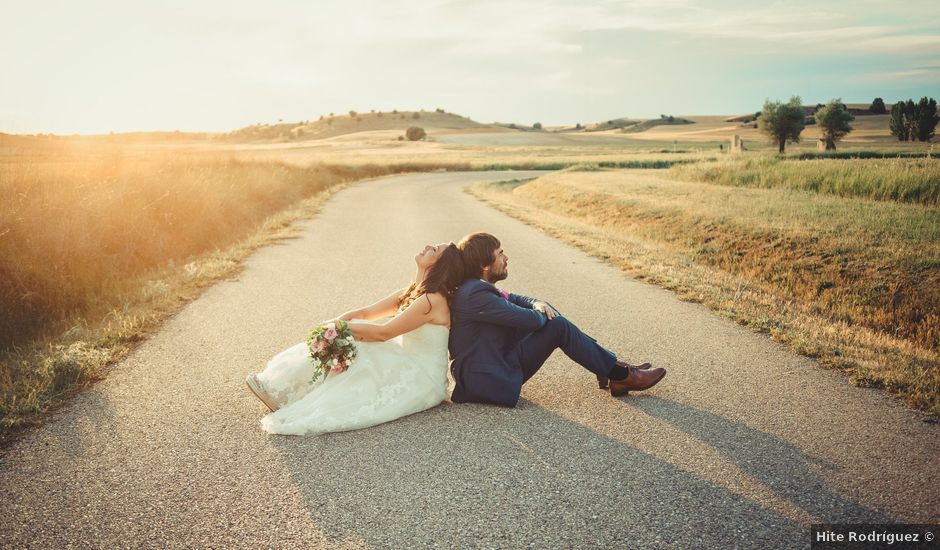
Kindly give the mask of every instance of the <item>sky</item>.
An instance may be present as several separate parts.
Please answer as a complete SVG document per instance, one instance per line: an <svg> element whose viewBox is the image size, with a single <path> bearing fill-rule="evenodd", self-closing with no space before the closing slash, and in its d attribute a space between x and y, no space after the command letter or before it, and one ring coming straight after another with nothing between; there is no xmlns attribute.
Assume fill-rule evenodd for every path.
<svg viewBox="0 0 940 550"><path fill-rule="evenodd" d="M862 0L760 2L684 0L569 1L541 0L461 1L421 0L113 1L0 0L0 132L81 134L134 131L227 131L257 123L308 120L333 112L440 108L484 122L575 124L625 117L738 114L760 110L764 100L800 95L806 105L840 98L847 103L870 103L875 96L887 101L927 96L940 98L940 1L906 0L902 3Z"/></svg>

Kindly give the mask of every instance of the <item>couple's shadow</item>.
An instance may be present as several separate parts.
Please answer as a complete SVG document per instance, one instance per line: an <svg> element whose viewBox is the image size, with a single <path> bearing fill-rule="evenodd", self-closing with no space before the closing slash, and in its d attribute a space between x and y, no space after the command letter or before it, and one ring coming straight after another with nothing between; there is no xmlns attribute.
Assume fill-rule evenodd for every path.
<svg viewBox="0 0 940 550"><path fill-rule="evenodd" d="M809 542L809 527L633 446L611 438L523 399L517 409L446 403L431 410L365 430L300 438L272 436L273 443L283 456L292 479L308 503L310 514L331 541L379 547L475 546L496 547L534 546L539 547L806 547ZM841 495L816 470L832 467L779 438L712 413L670 400L646 396L631 399L632 406L715 448L726 459L805 512L829 522L890 523L894 520ZM624 405L625 422L632 410Z"/></svg>

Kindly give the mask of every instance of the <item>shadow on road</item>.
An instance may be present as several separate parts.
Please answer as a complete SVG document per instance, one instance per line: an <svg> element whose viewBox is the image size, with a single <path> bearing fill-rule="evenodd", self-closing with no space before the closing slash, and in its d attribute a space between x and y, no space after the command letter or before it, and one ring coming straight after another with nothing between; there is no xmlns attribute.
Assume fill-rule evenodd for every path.
<svg viewBox="0 0 940 550"><path fill-rule="evenodd" d="M271 436L314 518L330 539L379 547L450 546L501 546L726 547L804 547L808 542L808 528L656 457L523 400L516 409L446 403L429 411L366 430L301 438ZM744 469L810 511L843 510L845 517L877 519L877 515L835 494L806 465L807 458L786 443L726 419L670 401L646 399L642 409L714 445ZM781 460L791 463L779 471L793 479L781 479L773 465Z"/></svg>
<svg viewBox="0 0 940 550"><path fill-rule="evenodd" d="M637 400L633 403L636 409L667 423L714 448L729 461L773 490L775 494L788 500L810 515L830 523L894 523L898 520L853 501L837 492L827 479L814 470L834 470L837 466L822 459L808 455L792 444L778 437L715 414L677 401L657 398Z"/></svg>

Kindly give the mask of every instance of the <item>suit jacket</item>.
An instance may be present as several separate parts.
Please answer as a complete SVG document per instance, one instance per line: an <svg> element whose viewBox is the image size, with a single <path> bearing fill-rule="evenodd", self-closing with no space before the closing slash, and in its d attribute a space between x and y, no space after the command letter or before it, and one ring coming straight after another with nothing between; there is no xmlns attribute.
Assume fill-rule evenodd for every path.
<svg viewBox="0 0 940 550"><path fill-rule="evenodd" d="M449 349L452 359L451 370L456 383L451 399L454 403L471 402L484 402L514 407L519 398L524 375L520 367L507 362L508 351L524 337L542 327L548 321L545 315L531 308L536 299L516 294L509 294L509 300L505 299L494 285L478 279L468 279L462 283L451 301L451 325L449 339Z"/></svg>

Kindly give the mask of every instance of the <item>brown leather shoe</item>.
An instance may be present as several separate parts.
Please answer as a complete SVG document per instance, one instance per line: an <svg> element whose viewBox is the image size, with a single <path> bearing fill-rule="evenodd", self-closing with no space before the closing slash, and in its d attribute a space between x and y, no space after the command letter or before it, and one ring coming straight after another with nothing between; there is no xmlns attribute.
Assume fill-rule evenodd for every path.
<svg viewBox="0 0 940 550"><path fill-rule="evenodd" d="M648 389L657 384L666 375L666 370L662 368L658 368L646 370L643 369L631 368L626 379L620 381L614 380L609 381L611 395L615 397L626 395L631 391L640 391Z"/></svg>
<svg viewBox="0 0 940 550"><path fill-rule="evenodd" d="M650 363L646 362L639 365L632 365L628 363L617 361L616 364L625 368L635 368L644 370L648 369L652 366ZM597 379L598 383L600 389L607 389L608 387L609 379L601 375L597 375Z"/></svg>

